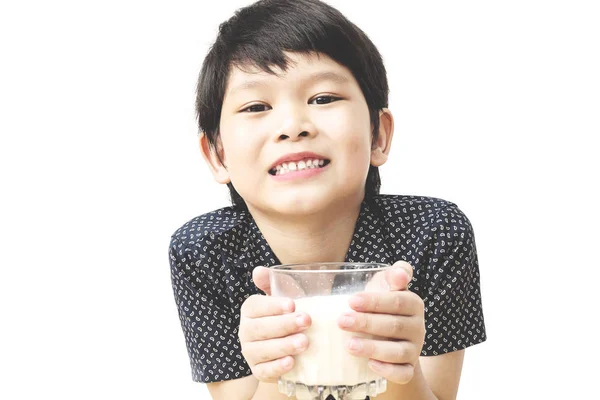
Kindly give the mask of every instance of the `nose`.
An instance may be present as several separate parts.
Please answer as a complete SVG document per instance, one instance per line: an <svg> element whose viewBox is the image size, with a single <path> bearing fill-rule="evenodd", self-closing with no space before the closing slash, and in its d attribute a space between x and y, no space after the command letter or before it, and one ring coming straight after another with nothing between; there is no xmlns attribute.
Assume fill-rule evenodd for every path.
<svg viewBox="0 0 600 400"><path fill-rule="evenodd" d="M279 142L280 141L288 139L295 141L299 140L300 137L306 137L310 136L310 133L307 131L303 131L296 135L294 135L280 134L278 138Z"/></svg>
<svg viewBox="0 0 600 400"><path fill-rule="evenodd" d="M279 142L285 140L297 141L308 137L314 137L318 134L316 128L307 115L306 110L303 110L302 107L295 107L284 113L279 129L275 133L275 140Z"/></svg>

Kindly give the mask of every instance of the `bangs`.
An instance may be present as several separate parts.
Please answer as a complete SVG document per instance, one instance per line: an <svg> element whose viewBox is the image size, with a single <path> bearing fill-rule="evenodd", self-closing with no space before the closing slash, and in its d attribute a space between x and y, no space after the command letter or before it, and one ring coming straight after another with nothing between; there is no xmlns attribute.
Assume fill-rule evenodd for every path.
<svg viewBox="0 0 600 400"><path fill-rule="evenodd" d="M305 8L301 6L302 1L296 1L293 6L288 2L279 2L283 5L267 15L261 14L259 19L254 16L252 7L240 10L232 19L221 25L220 31L225 41L235 45L230 48L229 67L234 66L242 68L246 65L255 67L270 74L275 74L273 66L285 72L292 62L284 52L326 54L339 63L348 66L352 71L357 54L350 36L357 36L358 32L343 32L339 27L339 18L343 16L316 10L307 3ZM239 20L249 21L245 24L240 24Z"/></svg>

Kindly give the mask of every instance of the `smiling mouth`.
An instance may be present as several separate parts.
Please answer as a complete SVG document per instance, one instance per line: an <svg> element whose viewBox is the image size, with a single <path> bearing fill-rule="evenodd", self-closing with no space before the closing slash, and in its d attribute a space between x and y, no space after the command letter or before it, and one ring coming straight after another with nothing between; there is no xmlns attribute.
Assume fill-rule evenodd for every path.
<svg viewBox="0 0 600 400"><path fill-rule="evenodd" d="M322 168L326 166L330 163L330 160L324 159L308 159L295 162L286 162L276 166L276 167L269 170L269 174L274 176L279 175L284 175L291 172L301 171L305 170L314 169L318 169Z"/></svg>

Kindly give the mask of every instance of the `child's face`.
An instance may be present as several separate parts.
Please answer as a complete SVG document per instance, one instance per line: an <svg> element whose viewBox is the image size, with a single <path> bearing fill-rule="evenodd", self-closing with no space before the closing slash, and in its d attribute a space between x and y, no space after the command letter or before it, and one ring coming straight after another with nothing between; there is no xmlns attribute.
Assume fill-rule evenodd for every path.
<svg viewBox="0 0 600 400"><path fill-rule="evenodd" d="M371 145L372 133L368 107L359 85L349 70L325 55L320 56L297 53L288 53L293 62L285 73L276 68L277 75L272 75L255 68L248 67L232 69L225 92L220 123L220 130L225 168L220 167L213 157L212 163L217 180L224 184L230 180L251 211L258 210L279 215L305 215L329 209L335 205L360 203L364 195L364 187L370 164L378 166L386 161L381 149L373 150ZM323 168L289 172L284 175L272 175L280 157L300 152L310 152L321 156L304 158L304 162L318 158L325 160ZM304 166L296 162L295 168Z"/></svg>

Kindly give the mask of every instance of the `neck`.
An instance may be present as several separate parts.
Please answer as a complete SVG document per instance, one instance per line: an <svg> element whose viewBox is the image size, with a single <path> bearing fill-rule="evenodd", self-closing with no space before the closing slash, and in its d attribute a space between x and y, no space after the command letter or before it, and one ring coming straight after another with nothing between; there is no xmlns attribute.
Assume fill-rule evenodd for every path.
<svg viewBox="0 0 600 400"><path fill-rule="evenodd" d="M268 214L256 209L248 208L257 225L273 251L282 264L322 262L343 262L351 242L356 222L360 212L361 203L354 202L344 207L336 206L317 214L299 216L294 218L287 216Z"/></svg>

